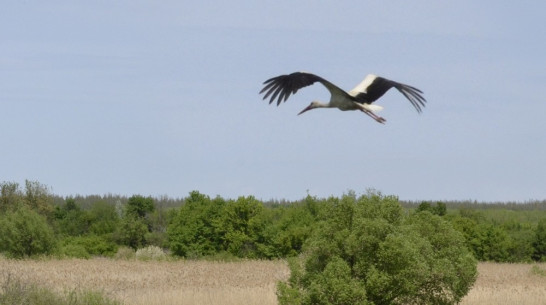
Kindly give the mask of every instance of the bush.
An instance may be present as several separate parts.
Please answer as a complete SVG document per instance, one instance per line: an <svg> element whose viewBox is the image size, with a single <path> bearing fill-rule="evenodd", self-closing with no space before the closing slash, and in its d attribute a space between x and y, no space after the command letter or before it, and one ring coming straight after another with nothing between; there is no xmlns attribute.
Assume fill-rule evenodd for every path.
<svg viewBox="0 0 546 305"><path fill-rule="evenodd" d="M424 211L405 218L397 198L370 193L357 199L354 195L345 195L341 199L329 198L328 218L320 222L304 246L303 256L290 262L291 274L289 281L278 285L279 304L457 304L466 294L476 279L476 261L464 245L464 238L440 217Z"/></svg>
<svg viewBox="0 0 546 305"><path fill-rule="evenodd" d="M155 261L164 260L168 257L167 256L164 251L160 248L156 246L147 246L149 247L142 248L137 250L135 256L137 259L147 261L153 260Z"/></svg>
<svg viewBox="0 0 546 305"><path fill-rule="evenodd" d="M49 254L54 250L56 243L53 231L44 217L25 206L22 206L14 212L8 212L2 217L0 217L0 251L6 252L7 256L18 258L27 257L40 254Z"/></svg>
<svg viewBox="0 0 546 305"><path fill-rule="evenodd" d="M117 245L114 243L107 240L102 237L94 235L86 235L88 236L71 237L65 238L62 242L61 253L68 256L76 255L75 257L86 258L86 256L82 249L89 255L103 256L112 257L117 251Z"/></svg>
<svg viewBox="0 0 546 305"><path fill-rule="evenodd" d="M80 245L73 244L69 244L67 245L61 246L60 251L60 255L63 257L69 257L78 258L89 259L91 256L84 246Z"/></svg>
<svg viewBox="0 0 546 305"><path fill-rule="evenodd" d="M129 247L124 246L120 246L122 247L119 247L117 252L114 257L117 259L123 259L127 260L134 259L135 257L135 250Z"/></svg>

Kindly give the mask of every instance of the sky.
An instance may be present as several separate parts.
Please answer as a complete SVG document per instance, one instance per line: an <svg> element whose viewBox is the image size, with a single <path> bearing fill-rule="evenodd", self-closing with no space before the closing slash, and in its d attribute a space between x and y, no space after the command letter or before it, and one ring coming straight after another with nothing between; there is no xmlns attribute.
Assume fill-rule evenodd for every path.
<svg viewBox="0 0 546 305"><path fill-rule="evenodd" d="M546 26L544 1L305 1L141 1L28 1L3 2L0 14L0 182L38 181L48 186L51 192L60 196L106 194L184 197L191 191L227 198L252 195L261 200L300 200L308 194L319 197L340 196L351 190L361 195L371 189L406 200L528 201L546 199ZM383 126L362 113L319 109L296 115L313 100L329 101L329 92L319 84L302 89L281 106L269 105L258 93L267 78L297 71L313 72L349 91L370 73L421 88L428 103L420 115L400 93L392 89L376 103L385 109L379 114L388 120Z"/></svg>

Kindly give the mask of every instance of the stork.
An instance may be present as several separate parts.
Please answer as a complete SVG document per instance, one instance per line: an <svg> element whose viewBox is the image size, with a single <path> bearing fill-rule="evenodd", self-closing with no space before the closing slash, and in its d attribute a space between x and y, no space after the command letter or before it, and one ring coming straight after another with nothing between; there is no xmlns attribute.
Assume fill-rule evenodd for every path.
<svg viewBox="0 0 546 305"><path fill-rule="evenodd" d="M282 75L268 79L264 83L264 88L260 91L260 95L265 92L264 100L271 96L269 104L273 103L277 98L277 106L286 101L291 94L295 94L299 89L309 86L318 81L327 88L331 94L330 101L325 103L316 100L311 102L312 103L297 114L300 115L309 110L317 108L337 108L343 111L352 110L359 110L366 114L378 122L384 124L386 120L374 113L384 108L371 104L385 94L390 89L394 87L406 97L419 113L425 105L426 100L422 95L422 91L414 87L400 83L372 74L367 75L355 88L348 92L341 89L337 86L323 78L314 74L305 72L295 72L287 75Z"/></svg>

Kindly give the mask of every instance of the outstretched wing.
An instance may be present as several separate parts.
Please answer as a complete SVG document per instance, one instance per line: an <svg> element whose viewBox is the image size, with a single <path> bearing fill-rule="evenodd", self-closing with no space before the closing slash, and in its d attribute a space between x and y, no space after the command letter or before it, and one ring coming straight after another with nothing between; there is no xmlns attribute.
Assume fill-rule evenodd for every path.
<svg viewBox="0 0 546 305"><path fill-rule="evenodd" d="M358 102L367 104L372 103L384 95L387 91L393 87L403 94L411 103L419 113L423 110L421 108L425 106L426 100L422 95L422 91L414 87L400 83L381 77L374 75L368 75L365 79L352 90L348 93L355 97Z"/></svg>
<svg viewBox="0 0 546 305"><path fill-rule="evenodd" d="M269 103L270 104L277 98L277 105L280 105L280 103L286 101L291 94L295 94L301 88L309 86L317 82L322 83L333 95L335 91L342 94L347 94L343 90L326 80L316 75L305 72L297 72L287 75L282 75L268 79L263 84L266 86L260 91L260 95L265 92L264 100L271 96Z"/></svg>

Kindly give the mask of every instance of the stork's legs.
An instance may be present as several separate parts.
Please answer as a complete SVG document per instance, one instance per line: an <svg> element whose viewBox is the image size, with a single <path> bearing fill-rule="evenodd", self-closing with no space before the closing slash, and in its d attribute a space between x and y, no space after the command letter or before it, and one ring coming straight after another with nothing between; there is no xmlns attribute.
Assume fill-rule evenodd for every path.
<svg viewBox="0 0 546 305"><path fill-rule="evenodd" d="M382 124L383 124L387 121L385 119L368 110L360 108L359 108L360 110L378 122Z"/></svg>

